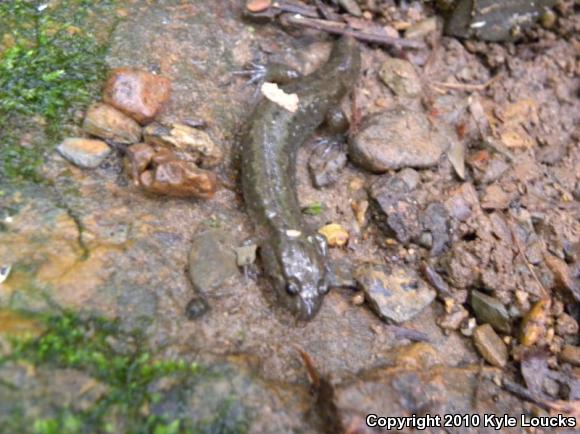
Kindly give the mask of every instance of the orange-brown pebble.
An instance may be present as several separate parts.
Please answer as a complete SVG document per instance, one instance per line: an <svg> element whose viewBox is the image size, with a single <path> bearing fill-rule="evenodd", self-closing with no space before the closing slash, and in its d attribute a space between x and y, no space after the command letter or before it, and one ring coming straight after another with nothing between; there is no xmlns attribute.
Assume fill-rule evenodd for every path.
<svg viewBox="0 0 580 434"><path fill-rule="evenodd" d="M171 89L171 83L168 78L160 76L135 68L116 68L111 71L104 88L103 97L104 101L136 120L143 125L152 122L163 106L170 99Z"/></svg>
<svg viewBox="0 0 580 434"><path fill-rule="evenodd" d="M249 12L256 13L261 12L267 9L271 6L272 2L271 0L249 0L246 4L246 8Z"/></svg>
<svg viewBox="0 0 580 434"><path fill-rule="evenodd" d="M181 160L169 160L157 165L154 169L143 172L140 176L139 180L141 185L146 191L158 194L174 197L197 197L207 199L212 198L217 189L217 176L213 173L199 168L193 163Z"/></svg>

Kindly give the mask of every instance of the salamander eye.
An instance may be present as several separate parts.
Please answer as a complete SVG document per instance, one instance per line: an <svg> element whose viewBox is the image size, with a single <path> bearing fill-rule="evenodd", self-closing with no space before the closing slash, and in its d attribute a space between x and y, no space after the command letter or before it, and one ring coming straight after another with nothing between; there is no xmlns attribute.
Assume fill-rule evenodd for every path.
<svg viewBox="0 0 580 434"><path fill-rule="evenodd" d="M296 282L290 281L286 283L286 291L289 295L294 296L298 294L299 292L299 286Z"/></svg>

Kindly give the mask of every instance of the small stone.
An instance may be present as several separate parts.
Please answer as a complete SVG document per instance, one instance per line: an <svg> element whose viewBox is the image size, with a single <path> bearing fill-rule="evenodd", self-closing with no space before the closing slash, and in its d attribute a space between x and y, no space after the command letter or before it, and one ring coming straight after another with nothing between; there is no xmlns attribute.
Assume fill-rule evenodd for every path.
<svg viewBox="0 0 580 434"><path fill-rule="evenodd" d="M531 346L533 345L546 335L547 327L548 313L550 305L550 300L539 300L524 317L522 321L519 339L521 344L524 346Z"/></svg>
<svg viewBox="0 0 580 434"><path fill-rule="evenodd" d="M208 311L210 307L205 297L201 296L194 296L188 303L186 307L185 312L187 319L191 320L195 320L203 315Z"/></svg>
<svg viewBox="0 0 580 434"><path fill-rule="evenodd" d="M575 319L571 316L565 313L563 313L558 316L556 324L556 329L557 333L561 336L570 335L577 335L579 331L579 326Z"/></svg>
<svg viewBox="0 0 580 434"><path fill-rule="evenodd" d="M580 303L580 283L572 278L572 273L569 266L561 259L551 254L547 253L544 258L547 266L554 275L555 284L555 288L561 291L566 297Z"/></svg>
<svg viewBox="0 0 580 434"><path fill-rule="evenodd" d="M57 146L57 150L65 159L82 168L95 168L99 166L112 151L110 147L103 141L81 138L67 138L62 143Z"/></svg>
<svg viewBox="0 0 580 434"><path fill-rule="evenodd" d="M575 366L580 366L580 347L576 346L569 345L565 345L559 355L559 357L562 362L569 363Z"/></svg>
<svg viewBox="0 0 580 434"><path fill-rule="evenodd" d="M436 293L423 280L418 277L414 271L397 266L391 268L366 263L355 271L355 278L359 286L365 292L365 297L371 308L381 319L398 323L406 321L416 316L434 300Z"/></svg>
<svg viewBox="0 0 580 434"><path fill-rule="evenodd" d="M423 229L428 231L431 235L432 246L431 247L431 255L436 256L440 255L451 241L449 230L449 216L445 207L440 203L430 203L423 213L422 218Z"/></svg>
<svg viewBox="0 0 580 434"><path fill-rule="evenodd" d="M232 277L240 275L237 265L235 251L231 248L234 242L226 232L221 230L209 230L199 234L194 237L188 260L189 266L189 275L194 287L200 294L204 294L211 290L219 287Z"/></svg>
<svg viewBox="0 0 580 434"><path fill-rule="evenodd" d="M411 39L422 38L438 30L441 25L440 20L434 16L418 22L412 25L405 30L405 39Z"/></svg>
<svg viewBox="0 0 580 434"><path fill-rule="evenodd" d="M507 209L509 205L513 199L513 195L508 193L503 190L501 186L496 184L493 184L486 187L484 191L481 203L482 208L489 210L500 210Z"/></svg>
<svg viewBox="0 0 580 434"><path fill-rule="evenodd" d="M246 4L246 9L250 12L255 13L262 12L267 9L271 6L272 2L271 0L249 0Z"/></svg>
<svg viewBox="0 0 580 434"><path fill-rule="evenodd" d="M354 295L351 299L352 304L356 306L362 305L364 303L365 299L364 293L361 291Z"/></svg>
<svg viewBox="0 0 580 434"><path fill-rule="evenodd" d="M501 333L509 334L511 330L511 326L507 310L503 304L498 300L476 290L471 291L470 304L474 311L477 318L480 323L488 323L496 330Z"/></svg>
<svg viewBox="0 0 580 434"><path fill-rule="evenodd" d="M179 152L182 159L193 162L204 168L209 168L217 166L222 162L224 157L223 152L212 140L206 132L186 125L177 123L166 126L156 123L154 123L144 128L143 132L145 142L152 145L160 147L166 147L173 151Z"/></svg>
<svg viewBox="0 0 580 434"><path fill-rule="evenodd" d="M251 244L236 248L235 250L237 261L237 265L240 267L248 266L255 262L256 258L257 244Z"/></svg>
<svg viewBox="0 0 580 434"><path fill-rule="evenodd" d="M489 324L483 324L475 329L473 336L474 343L479 352L485 360L493 366L502 367L506 365L508 357L508 352L505 343L502 341Z"/></svg>
<svg viewBox="0 0 580 434"><path fill-rule="evenodd" d="M498 158L493 158L489 163L484 173L478 179L481 183L485 184L489 184L494 182L500 178L510 167L506 162Z"/></svg>
<svg viewBox="0 0 580 434"><path fill-rule="evenodd" d="M139 184L147 191L152 193L182 198L195 197L206 199L212 198L217 189L217 176L213 173L199 168L193 163L181 160L171 160L155 164L153 169L144 171L139 177Z"/></svg>
<svg viewBox="0 0 580 434"><path fill-rule="evenodd" d="M317 231L326 238L329 247L341 247L347 244L349 238L349 234L347 230L339 224L333 223L324 226Z"/></svg>
<svg viewBox="0 0 580 434"><path fill-rule="evenodd" d="M542 13L541 18L541 23L544 28L549 29L553 28L557 20L557 16L556 16L555 12L550 9L547 9Z"/></svg>
<svg viewBox="0 0 580 434"><path fill-rule="evenodd" d="M444 316L437 322L440 327L444 329L451 330L458 330L465 321L469 316L469 312L461 306L456 306L454 307L452 312Z"/></svg>
<svg viewBox="0 0 580 434"><path fill-rule="evenodd" d="M360 7L355 0L338 0L338 2L344 9L347 12L351 15L358 17L362 16L362 12L360 8Z"/></svg>
<svg viewBox="0 0 580 434"><path fill-rule="evenodd" d="M145 143L140 143L128 147L126 151L126 162L125 167L128 174L134 181L138 186L140 174L144 172L150 165L155 155L155 150L149 145Z"/></svg>
<svg viewBox="0 0 580 434"><path fill-rule="evenodd" d="M362 227L366 225L367 221L366 214L367 216L367 211L369 207L369 202L366 200L359 201L354 201L350 204L353 211L354 215L359 227Z"/></svg>
<svg viewBox="0 0 580 434"><path fill-rule="evenodd" d="M462 186L451 192L449 199L446 200L445 205L450 215L454 218L460 221L464 221L468 220L479 206L478 194L472 184L468 183L464 183Z"/></svg>
<svg viewBox="0 0 580 434"><path fill-rule="evenodd" d="M141 128L138 123L115 108L103 103L94 103L89 108L86 114L83 124L83 129L88 133L97 137L122 144L133 144L139 142L141 138Z"/></svg>
<svg viewBox="0 0 580 434"><path fill-rule="evenodd" d="M423 112L409 110L403 107L395 107L395 108L368 116L362 123L358 131L349 141L348 153L351 160L361 167L372 172L383 173L391 169L399 169L407 167L424 168L436 165L442 154L456 138L452 132L444 133L437 131Z"/></svg>
<svg viewBox="0 0 580 434"><path fill-rule="evenodd" d="M347 161L346 153L338 143L324 141L317 145L310 156L308 162L308 166L313 185L318 188L329 186L335 183L339 178L342 171L346 165Z"/></svg>
<svg viewBox="0 0 580 434"><path fill-rule="evenodd" d="M419 184L421 180L419 173L415 170L411 168L403 168L396 176L404 182L408 187L411 191L416 189Z"/></svg>
<svg viewBox="0 0 580 434"><path fill-rule="evenodd" d="M468 337L472 336L475 329L477 325L475 318L470 318L467 322L466 326L460 330L463 335Z"/></svg>
<svg viewBox="0 0 580 434"><path fill-rule="evenodd" d="M395 236L399 242L406 244L419 237L422 231L422 226L419 220L419 210L417 205L413 202L409 196L410 190L407 184L397 176L390 177L386 176L380 178L370 186L370 190L372 215L379 227L385 232L387 236Z"/></svg>
<svg viewBox="0 0 580 434"><path fill-rule="evenodd" d="M422 88L419 77L412 64L404 60L395 58L390 58L384 62L379 71L379 76L383 83L389 87L396 95L404 97L415 97L421 94Z"/></svg>
<svg viewBox="0 0 580 434"><path fill-rule="evenodd" d="M171 81L167 78L134 68L116 68L111 71L107 80L103 93L103 100L107 103L118 109L139 122L143 125L147 124L154 120L164 104L169 100L171 91Z"/></svg>

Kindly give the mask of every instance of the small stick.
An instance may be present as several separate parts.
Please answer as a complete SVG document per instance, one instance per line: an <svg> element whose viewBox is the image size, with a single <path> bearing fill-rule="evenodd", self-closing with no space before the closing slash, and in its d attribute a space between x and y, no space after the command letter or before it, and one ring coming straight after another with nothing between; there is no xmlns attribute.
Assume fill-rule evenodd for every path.
<svg viewBox="0 0 580 434"><path fill-rule="evenodd" d="M424 48L425 44L420 41L396 38L386 35L380 35L352 29L346 23L310 18L305 17L299 14L285 14L282 19L287 23L323 31L330 33L351 36L362 41L403 48Z"/></svg>
<svg viewBox="0 0 580 434"><path fill-rule="evenodd" d="M387 325L388 329L392 331L397 339L406 339L417 342L426 342L430 343L431 341L429 337L425 333L415 330L399 326L391 325Z"/></svg>
<svg viewBox="0 0 580 434"><path fill-rule="evenodd" d="M321 380L320 375L318 371L314 365L314 363L310 355L298 346L294 345L295 349L299 354L303 362L308 374L311 383L315 390L317 390L320 388Z"/></svg>
<svg viewBox="0 0 580 434"><path fill-rule="evenodd" d="M458 83L439 82L435 81L430 82L429 84L436 87L441 87L456 90L479 91L485 90L488 87L495 81L499 78L501 74L497 74L486 82L480 84Z"/></svg>

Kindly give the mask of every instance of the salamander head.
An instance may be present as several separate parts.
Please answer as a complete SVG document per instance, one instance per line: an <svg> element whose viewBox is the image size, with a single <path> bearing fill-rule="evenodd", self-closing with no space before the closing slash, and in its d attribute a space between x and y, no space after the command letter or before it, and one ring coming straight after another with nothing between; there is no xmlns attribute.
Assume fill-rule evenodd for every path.
<svg viewBox="0 0 580 434"><path fill-rule="evenodd" d="M329 289L324 261L324 241L319 239L315 236L299 236L294 238L291 236L280 239L275 252L264 250L262 257L269 275L271 276L277 296L295 315L299 320L310 320L316 315L322 303L323 296Z"/></svg>

